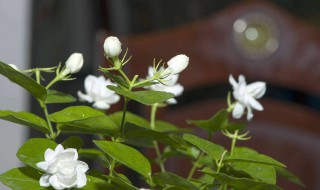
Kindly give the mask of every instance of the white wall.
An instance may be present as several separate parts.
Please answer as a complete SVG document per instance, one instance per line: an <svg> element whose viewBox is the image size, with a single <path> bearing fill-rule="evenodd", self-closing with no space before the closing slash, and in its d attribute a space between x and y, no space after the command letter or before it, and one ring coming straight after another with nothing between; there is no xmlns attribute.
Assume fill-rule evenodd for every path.
<svg viewBox="0 0 320 190"><path fill-rule="evenodd" d="M12 63L17 65L19 69L24 69L28 68L29 55L30 51L30 42L29 37L30 31L31 5L32 1L12 0L0 0L0 60L6 63ZM4 121L0 120L0 174L14 167L21 166L21 162L15 156L16 152L26 139L27 131L27 127L20 126ZM15 111L28 111L27 93L23 89L16 85L11 83L4 77L0 75L0 110L9 109ZM10 188L4 187L0 182L0 189L3 190Z"/></svg>

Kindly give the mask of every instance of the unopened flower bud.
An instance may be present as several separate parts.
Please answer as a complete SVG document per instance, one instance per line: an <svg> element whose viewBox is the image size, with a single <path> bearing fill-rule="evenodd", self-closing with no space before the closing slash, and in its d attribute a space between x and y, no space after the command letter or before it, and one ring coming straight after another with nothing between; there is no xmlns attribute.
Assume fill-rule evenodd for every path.
<svg viewBox="0 0 320 190"><path fill-rule="evenodd" d="M171 70L171 74L177 74L183 71L188 65L189 61L189 57L185 56L187 55L181 54L179 55L178 55L172 58L167 62L168 66L168 70L169 69Z"/></svg>
<svg viewBox="0 0 320 190"><path fill-rule="evenodd" d="M62 73L63 76L66 76L68 74L76 73L80 71L83 65L84 60L83 59L83 55L80 53L73 53L68 59L66 62L66 67L64 71Z"/></svg>
<svg viewBox="0 0 320 190"><path fill-rule="evenodd" d="M111 58L115 58L113 57L119 56L119 55L121 52L122 51L121 46L122 45L118 38L113 36L111 36L107 38L106 39L103 46L104 48L105 55L109 58L109 57Z"/></svg>

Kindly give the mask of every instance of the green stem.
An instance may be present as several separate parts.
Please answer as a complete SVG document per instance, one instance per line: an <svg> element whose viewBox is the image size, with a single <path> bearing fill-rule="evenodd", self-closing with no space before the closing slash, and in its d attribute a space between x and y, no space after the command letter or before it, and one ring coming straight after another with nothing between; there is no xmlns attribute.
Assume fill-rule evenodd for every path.
<svg viewBox="0 0 320 190"><path fill-rule="evenodd" d="M201 160L204 155L204 152L201 152L196 160L196 161L193 165L188 175L187 180L190 180L193 176L195 172L199 165L200 160Z"/></svg>
<svg viewBox="0 0 320 190"><path fill-rule="evenodd" d="M156 154L157 154L157 159L159 160L159 164L160 166L161 172L165 172L166 171L164 165L164 164L161 158L162 157L161 154L158 143L156 142L158 141L153 141L154 146ZM152 130L155 130L155 124L156 114L158 106L158 104L156 103L152 105L150 120L150 126Z"/></svg>
<svg viewBox="0 0 320 190"><path fill-rule="evenodd" d="M50 134L50 138L54 140L56 137L54 133L52 125L50 119L49 121L49 116L46 104L39 100L38 100L40 105L43 110L45 114L46 120L49 128Z"/></svg>
<svg viewBox="0 0 320 190"><path fill-rule="evenodd" d="M113 177L114 167L115 169L115 163L116 163L115 159L111 158L112 159L111 163L109 167L109 176L112 177ZM111 179L109 178L108 182L111 183Z"/></svg>
<svg viewBox="0 0 320 190"><path fill-rule="evenodd" d="M232 140L231 148L230 153L230 155L233 155L234 150L238 136L239 130L236 130L234 133Z"/></svg>
<svg viewBox="0 0 320 190"><path fill-rule="evenodd" d="M128 103L130 99L126 97L124 97L124 105L123 110L121 123L120 128L120 133L122 139L124 135L124 130L125 120L127 109Z"/></svg>

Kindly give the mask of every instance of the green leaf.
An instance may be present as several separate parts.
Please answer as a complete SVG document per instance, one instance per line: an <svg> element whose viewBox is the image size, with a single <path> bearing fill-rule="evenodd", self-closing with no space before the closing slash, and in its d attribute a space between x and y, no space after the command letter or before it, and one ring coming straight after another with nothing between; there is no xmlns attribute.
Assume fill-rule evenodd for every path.
<svg viewBox="0 0 320 190"><path fill-rule="evenodd" d="M39 178L40 180L41 175L39 171L27 166L28 167L15 168L8 171L0 175L0 181L4 184L12 189L17 190L50 190L53 188L49 187L41 187L39 183Z"/></svg>
<svg viewBox="0 0 320 190"><path fill-rule="evenodd" d="M27 112L15 112L8 110L0 110L0 118L4 120L10 121L15 123L31 127L32 128L46 134L49 133L49 128L46 121L38 116L34 114Z"/></svg>
<svg viewBox="0 0 320 190"><path fill-rule="evenodd" d="M280 167L275 167L276 169L276 173L280 175L282 177L292 182L293 183L298 185L304 188L305 188L305 184L295 175L291 172L284 168Z"/></svg>
<svg viewBox="0 0 320 190"><path fill-rule="evenodd" d="M30 94L34 96L34 97L43 101L46 99L47 93L46 89L31 78L30 77L25 75L19 71L18 71L14 69L10 66L0 61L0 74L1 74L6 77L13 82L17 84L26 90L30 92Z"/></svg>
<svg viewBox="0 0 320 190"><path fill-rule="evenodd" d="M277 161L272 158L262 154L260 154L253 150L245 147L235 147L233 155L227 157L224 161L227 162L250 162L264 164L282 167L286 167L286 166L278 161Z"/></svg>
<svg viewBox="0 0 320 190"><path fill-rule="evenodd" d="M274 167L275 166L262 164L243 162L235 162L237 163L233 163L233 167L235 170L242 171L248 174L253 178L257 179L270 184L276 184L276 171Z"/></svg>
<svg viewBox="0 0 320 190"><path fill-rule="evenodd" d="M115 177L111 177L107 176L115 185L118 189L125 190L138 190L138 188L137 188L130 183L128 181L116 176Z"/></svg>
<svg viewBox="0 0 320 190"><path fill-rule="evenodd" d="M220 130L225 129L228 123L228 111L225 109L223 109L218 112L211 118L207 120L187 120L188 125L189 124L194 125L205 130L210 133L213 133Z"/></svg>
<svg viewBox="0 0 320 190"><path fill-rule="evenodd" d="M125 87L125 88L129 88L129 85L128 84L122 76L116 75L111 73L111 72L104 68L100 68L100 70L106 74L109 78L119 85Z"/></svg>
<svg viewBox="0 0 320 190"><path fill-rule="evenodd" d="M164 172L160 173L154 174L153 179L155 183L162 186L166 185L170 185L186 190L199 190L198 187L197 187L187 180L181 177L169 172Z"/></svg>
<svg viewBox="0 0 320 190"><path fill-rule="evenodd" d="M149 129L137 126L137 125L128 122L128 123L125 124L125 128L126 142L129 143L140 146L151 145L153 141L156 141L177 148L183 149L184 147L176 140L172 138L164 133L159 132Z"/></svg>
<svg viewBox="0 0 320 190"><path fill-rule="evenodd" d="M148 121L144 118L140 116L127 111L126 113L125 122L129 122L137 125L142 127L149 128L150 128L150 126L149 121ZM110 119L113 120L114 124L115 122L117 126L120 126L121 124L122 117L123 113L124 112L120 111L109 115Z"/></svg>
<svg viewBox="0 0 320 190"><path fill-rule="evenodd" d="M275 185L266 183L264 182L251 179L247 178L238 178L234 177L221 173L212 172L206 171L201 171L203 172L210 175L214 177L218 180L225 184L228 184L228 186L234 188L234 189L245 190L249 190L247 189L254 190L282 190L281 188Z"/></svg>
<svg viewBox="0 0 320 190"><path fill-rule="evenodd" d="M82 147L83 143L83 142L82 138L81 138L77 136L72 136L70 137L61 143L62 145L65 149L68 148L73 148L78 150Z"/></svg>
<svg viewBox="0 0 320 190"><path fill-rule="evenodd" d="M79 156L82 158L97 159L95 160L101 161L103 165L107 168L108 168L110 164L109 165L109 161L106 156L102 151L95 149L80 149L78 152Z"/></svg>
<svg viewBox="0 0 320 190"><path fill-rule="evenodd" d="M185 134L183 137L185 140L197 147L207 154L216 161L220 159L222 155L225 150L222 146L218 145L215 144L211 142L196 136L189 134Z"/></svg>
<svg viewBox="0 0 320 190"><path fill-rule="evenodd" d="M91 134L104 134L114 136L118 136L119 134L119 128L108 116L104 115L99 115L101 116L97 116L88 118L81 120L76 120L68 122L59 123L58 127L61 131L66 132L80 133Z"/></svg>
<svg viewBox="0 0 320 190"><path fill-rule="evenodd" d="M100 178L88 175L86 175L87 177L87 185L81 188L81 190L112 190L117 189L114 185L110 184L106 181Z"/></svg>
<svg viewBox="0 0 320 190"><path fill-rule="evenodd" d="M23 162L27 165L37 169L36 163L44 161L44 155L45 151L49 148L53 150L56 148L57 144L53 141L48 139L40 138L32 138L25 142L20 148L17 153L17 158L18 156L19 160Z"/></svg>
<svg viewBox="0 0 320 190"><path fill-rule="evenodd" d="M62 123L76 121L82 120L98 116L106 115L102 112L87 106L71 106L60 111L53 113L49 115L49 119L53 122L58 123Z"/></svg>
<svg viewBox="0 0 320 190"><path fill-rule="evenodd" d="M136 91L132 92L122 89L119 87L108 85L107 87L111 90L112 90L119 94L129 98L130 99L134 100L146 105L152 105L156 103L162 103L166 101L166 100L174 97L174 94L160 91L150 91L152 90Z"/></svg>
<svg viewBox="0 0 320 190"><path fill-rule="evenodd" d="M181 128L178 127L168 122L160 120L157 120L155 123L155 130L160 132L173 133L180 133L189 132L193 131L191 129Z"/></svg>
<svg viewBox="0 0 320 190"><path fill-rule="evenodd" d="M96 141L93 141L101 150L110 156L114 159L123 164L147 178L151 175L151 166L147 158L144 157L140 152L133 148L123 144L117 142L105 141L100 141L94 140Z"/></svg>
<svg viewBox="0 0 320 190"><path fill-rule="evenodd" d="M47 90L47 97L45 101L46 104L61 103L68 103L75 102L77 99L74 97L70 95L54 90Z"/></svg>

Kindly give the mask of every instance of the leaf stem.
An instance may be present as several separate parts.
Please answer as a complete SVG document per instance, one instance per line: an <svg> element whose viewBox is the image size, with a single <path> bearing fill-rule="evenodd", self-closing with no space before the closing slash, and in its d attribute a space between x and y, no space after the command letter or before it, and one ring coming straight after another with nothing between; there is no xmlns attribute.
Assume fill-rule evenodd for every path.
<svg viewBox="0 0 320 190"><path fill-rule="evenodd" d="M236 143L236 142L238 138L238 136L239 130L236 130L233 135L232 142L231 146L230 155L233 155L234 150Z"/></svg>
<svg viewBox="0 0 320 190"><path fill-rule="evenodd" d="M201 160L204 155L204 153L202 150L200 154L199 153L197 160L196 158L196 162L194 162L192 167L188 175L187 180L190 180L193 176L195 172L199 165L200 160Z"/></svg>
<svg viewBox="0 0 320 190"><path fill-rule="evenodd" d="M159 164L161 171L161 172L165 172L166 171L164 165L164 164L161 158L162 157L161 154L158 143L156 142L158 141L153 141L154 146L156 154L157 154L157 159L159 160ZM152 106L150 120L150 126L152 130L155 130L155 122L157 109L159 104L157 103L153 104Z"/></svg>

